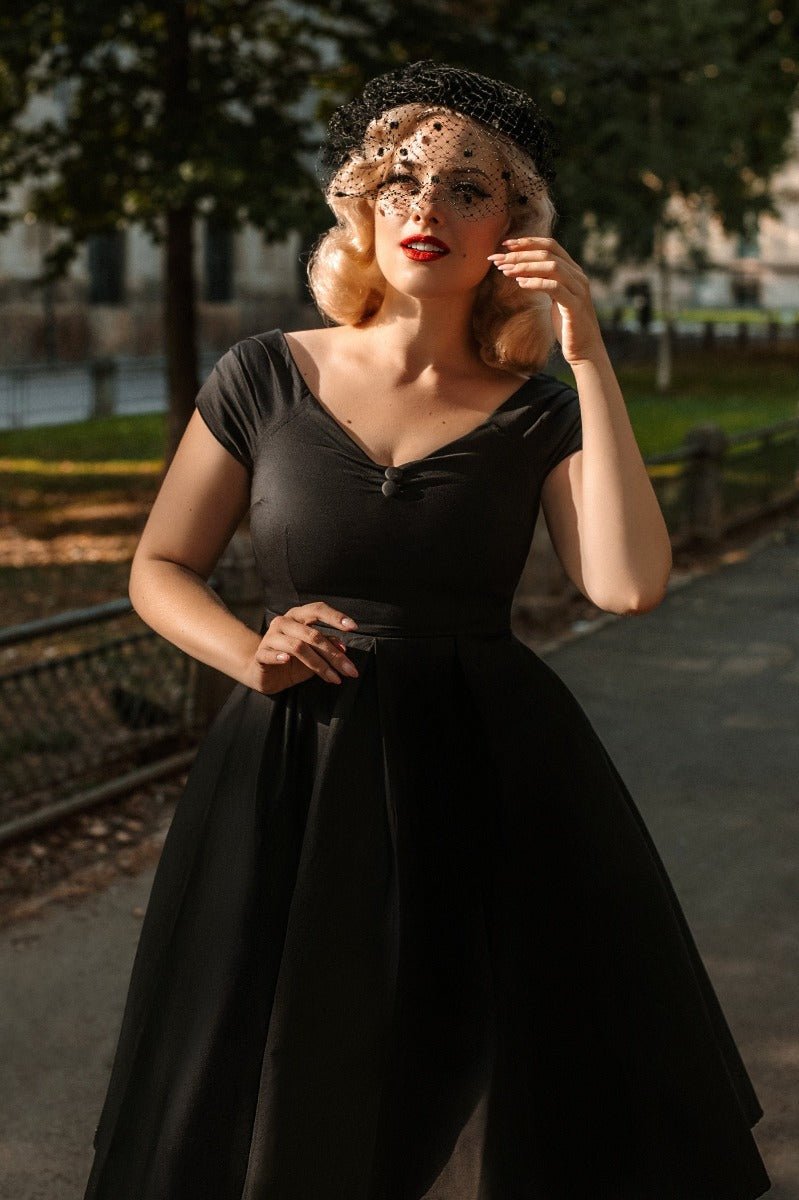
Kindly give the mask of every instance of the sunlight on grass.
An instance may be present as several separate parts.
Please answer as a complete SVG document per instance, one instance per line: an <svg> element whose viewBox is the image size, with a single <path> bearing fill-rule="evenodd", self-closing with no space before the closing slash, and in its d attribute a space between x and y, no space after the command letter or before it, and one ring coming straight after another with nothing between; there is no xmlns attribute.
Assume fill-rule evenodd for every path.
<svg viewBox="0 0 799 1200"><path fill-rule="evenodd" d="M25 473L55 476L62 474L99 475L129 475L133 474L148 475L158 475L162 468L163 460L137 461L119 459L93 462L65 460L59 461L49 461L38 458L0 458L0 472L15 474Z"/></svg>
<svg viewBox="0 0 799 1200"><path fill-rule="evenodd" d="M130 463L138 460L149 462L163 458L165 442L166 419L164 412L138 415L109 417L49 426L14 429L0 432L0 456L4 459L40 459L44 461L68 461L78 463L117 461Z"/></svg>

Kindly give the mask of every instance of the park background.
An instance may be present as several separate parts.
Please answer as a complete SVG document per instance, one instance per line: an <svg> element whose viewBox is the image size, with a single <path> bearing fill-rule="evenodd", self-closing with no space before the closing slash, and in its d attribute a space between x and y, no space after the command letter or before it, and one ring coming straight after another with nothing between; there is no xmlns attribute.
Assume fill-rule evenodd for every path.
<svg viewBox="0 0 799 1200"><path fill-rule="evenodd" d="M625 634L568 584L540 519L513 609L516 630L533 649L554 654L627 770L685 900L768 1112L760 1136L776 1183L772 1200L799 1200L794 1074L799 1051L785 1000L797 959L786 960L792 909L778 848L796 829L796 723L784 719L796 697L795 534L799 512L799 16L780 3L642 2L634 7L544 2L267 3L262 0L182 0L178 3L77 1L0 14L0 692L0 958L23 965L8 1039L16 1048L18 1099L0 1151L0 1196L72 1196L87 1164L86 1128L65 1116L76 1095L99 1104L114 1025L151 872L200 735L232 683L183 656L140 621L126 597L130 562L157 488L212 364L236 339L277 326L289 330L322 324L306 286L307 255L331 220L316 177L316 152L329 113L375 75L421 57L466 66L524 88L554 120L561 148L553 197L559 215L553 234L586 271L631 420L673 537L673 589L696 598L697 636L733 620L721 600L735 593L737 620L718 659L674 642L676 596ZM31 1052L36 1031L20 1023L23 1009L64 1037L51 996L76 987L74 914L96 913L116 975L65 1059L92 1062L80 1079ZM649 783L652 715L669 690L646 681L646 626L657 637L661 669L679 670L684 716L704 733L702 770L668 760L675 786L668 800ZM677 849L701 811L703 829L734 840L725 889L739 881L734 903L748 940L783 931L759 963L776 978L761 1006L729 922L731 892L713 887L703 849L683 859ZM218 564L211 582L236 614L258 627L259 598L245 521ZM716 673L729 694L729 728L743 740L737 827L725 812L724 740L705 720L724 722L704 691ZM771 636L754 563L781 576L779 631ZM778 714L752 716L756 683ZM770 841L745 840L752 821L771 826ZM49 1127L35 1126L41 1089L47 1090ZM747 590L725 582L736 569L753 572ZM547 370L571 383L569 367L555 354Z"/></svg>

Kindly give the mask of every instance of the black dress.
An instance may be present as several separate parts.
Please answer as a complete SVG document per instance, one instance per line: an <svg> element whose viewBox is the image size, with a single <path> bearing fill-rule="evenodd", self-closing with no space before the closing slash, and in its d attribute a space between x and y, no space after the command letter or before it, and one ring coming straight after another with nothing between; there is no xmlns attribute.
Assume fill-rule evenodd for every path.
<svg viewBox="0 0 799 1200"><path fill-rule="evenodd" d="M312 677L271 697L237 683L200 745L166 839L145 915L85 1200L754 1200L771 1186L750 1129L763 1113L662 862L629 792L580 704L552 669L510 632L511 601L530 547L545 473L582 445L577 391L543 372L533 375L475 429L421 458L388 470L372 460L309 391L278 328L240 341L221 357L195 404L219 442L252 471L251 535L263 583L264 620L306 600L325 599L359 621L357 632L338 631L361 674L338 685Z"/></svg>

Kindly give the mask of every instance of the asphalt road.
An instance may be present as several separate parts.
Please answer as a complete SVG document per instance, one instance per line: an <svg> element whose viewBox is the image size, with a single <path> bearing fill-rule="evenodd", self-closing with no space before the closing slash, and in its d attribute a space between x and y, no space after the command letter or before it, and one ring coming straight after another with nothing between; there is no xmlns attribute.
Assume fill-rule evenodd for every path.
<svg viewBox="0 0 799 1200"><path fill-rule="evenodd" d="M587 711L630 789L659 848L766 1112L754 1133L774 1184L768 1200L799 1200L799 1124L796 1077L799 1060L799 977L797 837L799 824L799 529L794 523L743 559L672 589L661 605L649 614L612 620L545 655ZM0 1057L4 1074L0 1120L0 1200L81 1200L91 1161L91 1140L107 1082L130 969L153 874L150 869L72 907L47 906L42 915L0 933Z"/></svg>

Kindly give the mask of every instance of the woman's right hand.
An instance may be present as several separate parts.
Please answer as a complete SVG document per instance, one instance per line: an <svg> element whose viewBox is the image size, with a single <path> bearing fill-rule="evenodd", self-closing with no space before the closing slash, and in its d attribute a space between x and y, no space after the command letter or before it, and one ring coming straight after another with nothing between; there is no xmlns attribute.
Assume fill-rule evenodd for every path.
<svg viewBox="0 0 799 1200"><path fill-rule="evenodd" d="M358 671L346 654L344 643L331 634L325 634L313 627L312 622L319 621L351 630L357 628L356 621L322 601L314 601L293 607L273 618L263 636L250 665L251 687L265 694L273 694L293 685L304 681L316 674L328 682L341 683L340 671L354 678L358 676Z"/></svg>

